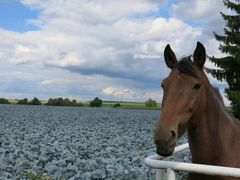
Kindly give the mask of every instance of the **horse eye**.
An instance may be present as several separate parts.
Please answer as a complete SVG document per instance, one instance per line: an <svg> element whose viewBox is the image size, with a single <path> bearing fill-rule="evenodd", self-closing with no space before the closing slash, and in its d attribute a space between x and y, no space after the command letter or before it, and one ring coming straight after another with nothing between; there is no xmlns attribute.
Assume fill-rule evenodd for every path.
<svg viewBox="0 0 240 180"><path fill-rule="evenodd" d="M197 84L195 84L193 88L194 90L198 90L201 86L198 82Z"/></svg>
<svg viewBox="0 0 240 180"><path fill-rule="evenodd" d="M162 82L161 85L162 89L164 89L164 86Z"/></svg>

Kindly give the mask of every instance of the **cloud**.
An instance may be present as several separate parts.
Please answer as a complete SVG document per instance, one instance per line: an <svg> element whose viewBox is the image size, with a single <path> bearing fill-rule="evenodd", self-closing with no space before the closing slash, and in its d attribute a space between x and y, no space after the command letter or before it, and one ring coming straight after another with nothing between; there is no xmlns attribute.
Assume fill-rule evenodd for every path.
<svg viewBox="0 0 240 180"><path fill-rule="evenodd" d="M113 97L113 100L128 101L134 101L138 100L141 101L146 100L150 98L154 99L160 102L160 98L162 97L162 94L159 88L159 90L151 90L149 89L148 91L136 88L129 89L127 88L124 89L123 87L107 87L102 90L103 95L104 94L108 96L105 96L109 98Z"/></svg>
<svg viewBox="0 0 240 180"><path fill-rule="evenodd" d="M15 89L16 93L19 89L23 89L20 83L19 77L33 85L32 92L36 91L36 96L44 93L44 98L51 96L72 96L87 100L100 94L105 98L111 99L117 98L120 93L122 98L142 101L149 97L154 98L161 97L160 82L169 72L165 65L163 58L163 49L169 43L178 57L192 53L199 38L205 44L209 53L213 55L217 54L221 56L217 49L217 42L210 38L206 28L199 26L195 26L180 18L205 19L211 14L216 14L220 6L218 2L206 1L208 5L212 3L217 3L217 8L212 11L212 7L208 7L203 11L196 11L200 8L205 5L199 1L191 1L187 4L188 1L182 1L172 7L173 16L169 18L158 16L165 1L146 0L124 0L120 1L104 0L100 1L96 0L83 1L73 0L59 2L52 0L48 1L32 0L23 0L20 2L29 8L39 11L39 17L36 19L29 19L27 22L38 27L36 31L29 31L21 33L0 29L0 61L12 74L16 69L23 74L20 75L13 73L12 82L19 84ZM2 80L3 85L8 84L4 90L7 92L13 85ZM196 14L189 16L195 8ZM31 76L31 80L27 79L27 76ZM184 13L179 13L181 8ZM192 8L188 7L192 4Z"/></svg>
<svg viewBox="0 0 240 180"><path fill-rule="evenodd" d="M224 33L223 28L225 25L225 23L220 13L221 12L228 14L231 13L229 14L233 13L227 9L225 5L224 7L223 1L219 1L205 0L204 2L200 0L192 0L188 1L184 0L182 0L177 3L172 5L171 8L171 13L172 11L174 17L177 17L182 19L185 21L189 21L194 24L198 26L203 26L203 34L210 36L213 36L213 32L216 32L222 34Z"/></svg>
<svg viewBox="0 0 240 180"><path fill-rule="evenodd" d="M44 28L49 28L53 27L46 24L54 24L56 27L60 21L58 20L67 21L70 19L75 21L93 25L100 24L106 24L115 22L125 17L129 17L133 16L137 14L147 13L150 11L155 11L159 9L156 2L144 0L134 0L130 1L126 0L118 1L104 0L100 1L96 0L84 1L80 1L74 0L57 2L53 0L43 2L38 0L22 0L21 2L26 5L34 9L37 9L41 11L41 15L39 19L31 21L34 23L42 27L45 23ZM64 26L63 30L68 27Z"/></svg>
<svg viewBox="0 0 240 180"><path fill-rule="evenodd" d="M136 99L137 95L138 96L136 92L134 90L130 89L125 89L113 87L107 87L102 90L103 94L109 95L110 96L114 96L116 99L121 100L132 100Z"/></svg>
<svg viewBox="0 0 240 180"><path fill-rule="evenodd" d="M222 1L216 1L208 0L204 0L204 4L202 0L191 0L185 1L187 0L182 0L177 3L172 5L172 11L174 14L174 16L179 17L195 20L199 20L206 19L212 16L213 15L218 15L220 11L218 10L222 10L224 6Z"/></svg>
<svg viewBox="0 0 240 180"><path fill-rule="evenodd" d="M106 1L106 5L103 6L103 2L95 1L88 1L84 2L74 1L70 1L66 4L56 3L53 1L46 2L39 4L41 1L23 1L24 4L33 8L38 8L42 11L38 20L40 29L41 30L23 33L12 33L14 37L12 51L9 51L6 58L10 63L15 64L34 63L46 66L54 66L84 75L101 75L116 78L132 79L149 82L150 81L158 82L160 78L160 73L159 69L160 65L159 61L162 57L163 50L166 44L172 42L172 46L179 47L180 43L191 44L191 42L185 39L190 35L193 39L198 37L202 33L197 29L195 29L179 20L174 18L166 19L161 17L155 18L150 17L143 19L134 18L134 15L158 10L158 6L154 2L141 0L142 1L124 1L118 2ZM149 59L157 59L158 61L149 61ZM83 13L77 10L83 8ZM9 32L3 30L6 35ZM177 47L175 51L181 51ZM118 9L123 6L123 10ZM90 14L86 19L87 14ZM133 7L130 6L134 3Z"/></svg>
<svg viewBox="0 0 240 180"><path fill-rule="evenodd" d="M115 94L114 90L115 91L112 87L108 87L103 89L103 93L107 95L111 95Z"/></svg>

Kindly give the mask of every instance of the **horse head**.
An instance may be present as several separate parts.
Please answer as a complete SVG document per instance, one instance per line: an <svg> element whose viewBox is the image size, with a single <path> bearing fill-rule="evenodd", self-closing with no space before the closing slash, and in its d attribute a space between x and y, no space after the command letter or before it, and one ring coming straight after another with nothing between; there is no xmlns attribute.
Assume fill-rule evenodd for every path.
<svg viewBox="0 0 240 180"><path fill-rule="evenodd" d="M190 57L184 58L178 62L174 53L169 45L167 45L164 51L164 56L167 67L171 69L169 76L162 81L163 94L162 105L162 110L160 115L160 119L157 123L154 134L154 138L157 149L157 153L160 155L167 156L172 154L174 150L176 143L177 139L187 130L191 118L198 107L198 104L202 102L201 97L203 93L205 76L204 75L203 68L206 58L206 53L204 47L199 41L195 50L193 54L193 62Z"/></svg>

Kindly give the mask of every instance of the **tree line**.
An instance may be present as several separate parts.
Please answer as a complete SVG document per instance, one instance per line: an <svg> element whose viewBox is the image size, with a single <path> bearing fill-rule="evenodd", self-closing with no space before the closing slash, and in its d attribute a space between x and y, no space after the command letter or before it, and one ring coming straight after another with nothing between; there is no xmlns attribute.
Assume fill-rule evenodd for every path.
<svg viewBox="0 0 240 180"><path fill-rule="evenodd" d="M79 106L79 107L83 106L83 104L79 102L78 103L75 99L71 100L67 98L64 98L60 97L58 98L49 98L46 104L44 105L53 106Z"/></svg>
<svg viewBox="0 0 240 180"><path fill-rule="evenodd" d="M28 100L28 98L25 98L17 100L16 104L23 105L37 105L56 106L68 106L83 107L84 105L83 103L79 102L76 100L75 99L71 100L67 98L57 97L59 98L49 98L47 102L46 103L42 103L38 98L34 97L32 100ZM103 101L98 97L95 97L89 104L90 107L100 107L103 105ZM145 103L145 107L157 107L157 102L154 100L150 98ZM0 98L0 104L11 104L8 99L2 98ZM113 104L113 106L111 107L116 108L121 107L121 106L120 102Z"/></svg>
<svg viewBox="0 0 240 180"><path fill-rule="evenodd" d="M83 106L83 104L74 99L72 100L71 100L67 98L57 97L59 98L49 98L47 102L44 105L38 98L34 97L33 99L29 101L27 98L22 99L18 100L16 104L25 105L39 105L56 106L79 106L79 107Z"/></svg>
<svg viewBox="0 0 240 180"><path fill-rule="evenodd" d="M47 102L44 105L39 99L35 97L31 100L28 100L28 98L25 98L17 100L16 104L23 105L39 105L56 106L73 106L82 107L84 103L78 102L75 99L71 100L67 98L57 97L59 98L49 98ZM90 107L98 107L102 106L102 100L99 98L97 97L90 101ZM8 99L2 98L0 98L0 104L11 104Z"/></svg>
<svg viewBox="0 0 240 180"><path fill-rule="evenodd" d="M17 104L28 105L42 105L42 104L40 100L37 98L35 97L30 101L26 98L18 100L17 103Z"/></svg>

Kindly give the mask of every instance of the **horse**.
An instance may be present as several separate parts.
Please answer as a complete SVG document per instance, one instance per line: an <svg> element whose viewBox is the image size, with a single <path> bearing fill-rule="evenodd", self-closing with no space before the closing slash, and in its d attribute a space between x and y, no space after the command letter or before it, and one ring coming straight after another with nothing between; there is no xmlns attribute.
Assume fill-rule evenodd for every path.
<svg viewBox="0 0 240 180"><path fill-rule="evenodd" d="M177 139L182 136L183 133L187 131L188 139L193 163L222 166L235 167L240 168L240 124L238 120L234 118L226 109L220 94L210 83L204 71L204 66L206 59L206 54L205 47L199 41L191 58L184 58L179 61L177 59L169 44L165 47L164 54L165 63L171 70L170 74L162 82L163 94L161 115L156 125L154 135L154 141L156 145L157 154L164 156L168 156L173 153ZM225 177L219 176L203 175L195 173L189 173L188 180L235 180L240 178Z"/></svg>

